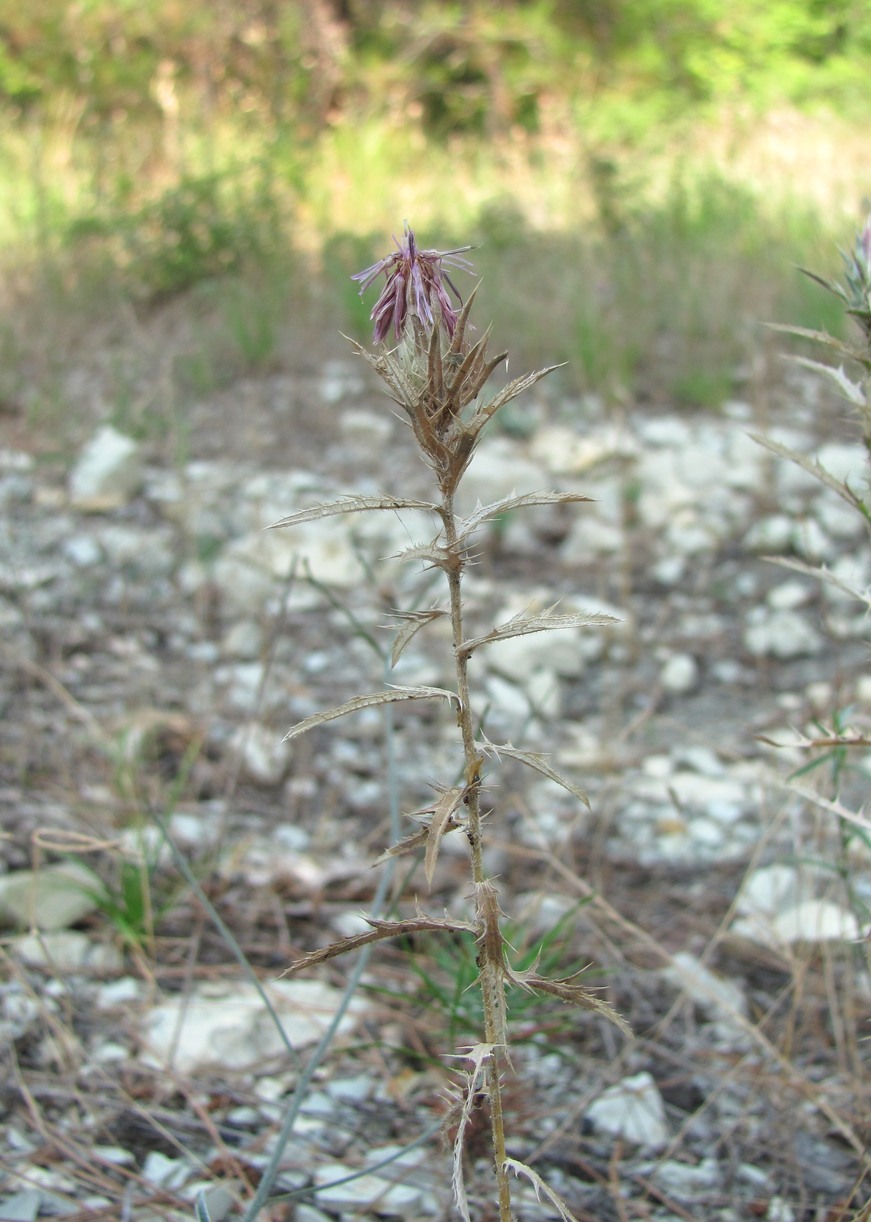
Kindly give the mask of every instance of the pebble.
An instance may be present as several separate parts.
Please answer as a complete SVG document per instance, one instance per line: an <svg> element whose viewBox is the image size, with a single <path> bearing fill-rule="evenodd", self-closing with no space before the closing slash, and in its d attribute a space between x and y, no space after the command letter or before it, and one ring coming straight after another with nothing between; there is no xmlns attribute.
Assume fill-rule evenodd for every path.
<svg viewBox="0 0 871 1222"><path fill-rule="evenodd" d="M234 981L219 981L197 989L183 998L168 998L143 1014L141 1024L148 1063L159 1066L171 1065L177 1073L193 1074L209 1066L219 1065L227 1069L249 1069L287 1051L258 993L251 984ZM281 980L263 985L294 1049L304 1048L320 1039L342 1000L341 991L316 980ZM351 1031L364 1003L355 997L340 1025L340 1033Z"/></svg>
<svg viewBox="0 0 871 1222"><path fill-rule="evenodd" d="M0 877L0 925L22 928L32 926L45 931L64 929L97 910L97 903L92 893L100 887L98 876L78 863L72 861L45 865L37 870L20 870Z"/></svg>
<svg viewBox="0 0 871 1222"><path fill-rule="evenodd" d="M597 786L607 768L619 767L620 796L602 851L640 863L718 864L748 854L758 841L761 794L757 779L717 737L714 749L692 739L712 731L691 712L667 741L635 739L629 765L616 749L604 763L601 707L613 699L604 685L641 675L639 699L666 691L669 714L716 682L718 698L756 702L758 676L779 663L821 658L826 645L815 583L751 560L751 552L821 559L861 593L869 578L855 547L858 529L848 506L754 444L737 424L753 417L740 403L720 418L644 417L545 427L523 438L492 435L475 455L463 508L509 494L562 487L597 496L597 504L513 514L478 533L482 561L469 569L470 632L483 633L526 608L606 610L625 621L614 628L529 635L480 649L472 661L478 712L491 725L549 753L555 766ZM5 635L23 638L33 616L64 625L57 654L76 703L120 716L118 688L89 674L92 659L132 676L168 707L203 710L221 752L238 753L243 784L272 791L285 823L266 838L255 825L245 848L215 866L222 882L319 894L333 881L335 861L353 864L363 849L329 829L383 806L384 783L371 762L381 713L355 715L321 746L281 742L294 719L319 707L321 686L341 701L382 664L304 574L328 585L383 647L388 605L432 606L440 588L425 583L420 562L400 565L384 559L435 533L427 512L347 514L280 530L264 529L283 515L342 494L315 471L258 471L233 461L193 462L174 472L145 468L136 442L101 429L71 468L68 503L41 486L28 455L0 454L0 502L16 508L0 539L0 617ZM93 1011L113 1024L119 1013L142 1034L146 1065L171 1063L178 1074L259 1073L235 1113L241 1125L276 1120L296 1079L286 1068L285 1050L251 985L228 978L152 1003L144 983L127 976L103 983L90 975L124 970L115 948L66 927L95 910L81 887L64 888L53 864L36 873L52 881L43 894L30 872L16 867L0 877L0 913L12 928L27 928L36 908L43 935L10 940L17 962L82 975ZM382 1085L367 1074L347 1074L310 1091L300 1129L336 1160L315 1170L324 1192L297 1208L298 1219L324 1222L316 1201L354 1217L381 1207L402 1218L435 1213L424 1173L433 1151L400 1154L401 1182L372 1169L392 1148L376 1147L365 1155L365 1176L341 1186L333 1181L361 1168L335 1141L337 1112L355 1110ZM776 864L753 870L740 892L731 932L780 949L796 941L854 940L866 932L814 873ZM663 1148L671 1134L653 1076L640 1072L602 1093L587 1112L594 1127L646 1152ZM325 371L317 391L325 403L338 405L336 440L361 465L389 444L397 429L394 417L365 407L359 370L341 361ZM677 952L671 984L693 999L698 1023L723 1047L739 1049L745 993L688 952ZM517 844L567 846L591 817L551 782L534 777L522 790L532 813L515 813ZM266 984L294 1047L310 1047L338 1006L341 993L312 979ZM405 735L401 711L400 785L421 788L420 739L433 749L426 762L437 778L450 716ZM45 1009L64 1001L43 976L40 1010L3 985L0 1030L9 1038L30 1037ZM717 1188L717 1162L661 1163L655 1182L678 1197ZM448 622L421 632L406 656L416 680L450 686L450 660L434 662ZM192 855L212 842L209 828L228 813L197 799L181 842ZM153 1183L191 1185L194 1167L152 1151L142 1170ZM0 1199L0 1219L38 1215L57 1183ZM566 913L563 901L545 891L528 894L528 922L543 933ZM827 469L851 481L865 471L861 446L824 446ZM88 1055L109 1072L127 1063L131 1050L113 1027L112 1038L93 1041ZM796 712L827 698L796 670L791 694ZM360 932L361 917L348 907L320 916L325 929ZM497 586L489 563L500 552L516 569L510 599ZM285 608L298 618L265 664L276 616ZM793 428L783 440L806 453L812 438ZM760 490L782 511L757 518ZM848 634L868 636L860 603ZM53 909L65 890L86 906ZM636 712L631 693L618 713L625 726ZM844 598L827 591L825 611L840 613ZM350 1034L363 1009L357 1001L341 1030ZM459 833L445 842L445 855L468 847ZM326 777L335 814L320 807ZM158 627L172 605L172 632ZM742 640L722 645L739 622ZM377 490L361 474L359 491Z"/></svg>
<svg viewBox="0 0 871 1222"><path fill-rule="evenodd" d="M652 1075L645 1071L626 1078L603 1092L587 1109L586 1116L597 1130L647 1150L661 1149L667 1144L670 1134L666 1121L664 1103Z"/></svg>
<svg viewBox="0 0 871 1222"><path fill-rule="evenodd" d="M82 511L106 511L124 505L140 487L144 475L141 452L137 442L107 424L95 433L80 454L69 475L69 489L71 505Z"/></svg>

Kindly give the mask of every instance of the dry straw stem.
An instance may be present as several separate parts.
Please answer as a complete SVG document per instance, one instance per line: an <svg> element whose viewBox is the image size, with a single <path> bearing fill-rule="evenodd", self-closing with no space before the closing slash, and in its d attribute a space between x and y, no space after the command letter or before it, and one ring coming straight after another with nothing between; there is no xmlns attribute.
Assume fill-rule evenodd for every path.
<svg viewBox="0 0 871 1222"><path fill-rule="evenodd" d="M489 331L472 340L469 318L476 290L456 312L447 289L460 300L441 263L457 266L456 252L421 251L408 227L397 251L356 277L366 289L383 272L388 278L372 314L377 342L395 334L396 346L370 351L355 342L355 349L386 384L390 396L405 412L423 459L434 474L439 496L431 502L390 495L348 496L284 517L274 525L284 527L329 516L371 510L428 510L440 523L435 538L402 551L400 560L420 561L445 573L448 604L417 612L400 612L391 658L395 663L416 634L438 619L449 618L456 688L400 687L355 697L334 709L305 718L287 734L287 739L364 708L413 699L445 699L454 706L463 754L462 782L441 789L435 803L415 815L428 821L420 831L389 847L380 860L423 848L426 882L432 883L442 841L447 832L462 827L469 844L474 918L471 922L417 915L404 921L370 921L371 931L340 940L295 962L290 971L301 970L375 941L416 932L471 932L475 936L484 1025L483 1041L467 1054L471 1064L458 1095L453 1184L460 1215L470 1222L463 1175L464 1139L472 1112L482 1094L487 1097L500 1222L511 1222L511 1172L525 1174L567 1220L571 1215L535 1172L507 1157L501 1074L510 1067L506 991L511 985L596 1011L628 1033L628 1027L606 1004L585 990L576 977L548 980L533 968L521 973L510 967L496 888L485 870L481 791L485 759L506 756L558 783L589 806L586 794L537 754L475 736L468 673L469 657L482 646L533 633L613 624L611 616L582 613L560 613L556 604L540 612L521 614L476 636L465 631L462 579L473 535L481 526L502 514L529 506L583 502L589 497L550 491L507 496L461 517L455 512L455 495L486 425L503 406L551 372L554 366L515 378L490 398L481 398L486 383L507 354L488 355Z"/></svg>

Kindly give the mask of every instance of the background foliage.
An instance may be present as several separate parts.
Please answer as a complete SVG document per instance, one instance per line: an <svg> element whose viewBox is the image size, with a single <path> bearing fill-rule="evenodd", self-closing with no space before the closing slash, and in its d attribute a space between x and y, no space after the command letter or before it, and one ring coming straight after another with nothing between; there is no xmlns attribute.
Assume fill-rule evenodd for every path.
<svg viewBox="0 0 871 1222"><path fill-rule="evenodd" d="M281 365L282 315L311 314L318 283L332 304L331 326L362 336L367 321L346 276L382 252L388 237L409 217L425 243L481 243L482 307L514 335L517 360L567 360L576 389L714 405L745 383L762 319L786 318L819 328L842 325L790 270L794 262L833 271L831 250L853 229L869 193L865 123L871 94L871 15L854 0L512 0L506 3L370 0L35 0L27 5L0 0L0 265L13 314L0 328L6 365L0 392L15 400L58 401L57 375L72 337L71 305L82 328L130 302L139 312L195 291L199 332L177 365L200 391L249 369ZM42 349L28 324L28 305L41 318Z"/></svg>

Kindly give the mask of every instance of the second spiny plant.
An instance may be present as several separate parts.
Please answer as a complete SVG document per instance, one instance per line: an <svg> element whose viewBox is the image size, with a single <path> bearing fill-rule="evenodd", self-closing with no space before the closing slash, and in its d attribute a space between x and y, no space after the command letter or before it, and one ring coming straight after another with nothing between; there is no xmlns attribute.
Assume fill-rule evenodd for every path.
<svg viewBox="0 0 871 1222"><path fill-rule="evenodd" d="M469 317L476 290L463 303L450 272L473 270L463 255L469 246L445 252L419 249L408 225L394 252L354 277L365 291L383 275L384 286L373 310L374 348L354 347L380 377L410 423L421 457L432 471L436 493L430 501L393 494L351 495L290 515L274 525L284 527L334 515L367 511L423 510L432 514L435 536L404 552L404 558L442 571L446 585L445 603L424 611L399 611L391 661L395 664L417 631L446 616L450 623L454 676L453 690L421 686L388 686L382 691L357 695L338 707L306 718L290 731L288 739L360 709L408 700L447 701L454 708L458 730L458 783L441 787L432 806L415 814L421 830L386 850L389 855L422 852L427 883L431 883L443 836L456 830L468 839L473 918L418 914L405 920L372 920L370 931L340 940L292 964L293 973L376 940L423 932L452 936L463 931L474 935L484 1022L480 1042L462 1051L466 1067L445 1129L454 1134L453 1187L458 1216L470 1220L463 1170L464 1140L471 1127L472 1111L487 1099L499 1222L511 1222L511 1174L525 1176L567 1220L568 1208L534 1170L509 1155L502 1098L504 1077L511 1072L507 993L515 987L600 1011L627 1031L624 1021L573 976L554 979L512 966L497 890L487 870L485 829L499 822L499 808L484 810L482 789L487 762L506 755L556 781L586 803L584 792L556 772L542 755L491 742L474 728L468 664L473 654L495 642L530 633L613 623L611 616L560 613L556 605L540 613L521 614L476 636L466 634L463 580L472 539L482 526L511 510L590 499L576 493L540 492L512 495L461 516L456 509L456 494L486 426L506 404L550 373L555 366L518 377L489 397L484 390L492 373L506 360L506 353L488 354L489 328L477 339Z"/></svg>

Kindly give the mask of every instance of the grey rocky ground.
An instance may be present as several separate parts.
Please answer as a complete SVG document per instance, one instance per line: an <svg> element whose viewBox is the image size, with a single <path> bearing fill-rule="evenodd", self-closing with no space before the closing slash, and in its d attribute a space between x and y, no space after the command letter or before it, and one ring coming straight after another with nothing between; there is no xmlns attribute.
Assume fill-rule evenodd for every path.
<svg viewBox="0 0 871 1222"><path fill-rule="evenodd" d="M158 814L262 979L295 1047L308 1049L336 1004L347 966L275 982L292 958L358 927L379 875L369 865L389 845L389 790L409 812L432 803L434 783L453 783L459 762L450 716L423 704L396 715L389 752L380 711L366 710L286 744L282 736L298 719L384 685L391 610L429 607L440 596L436 576L395 556L434 532L424 513L342 515L289 530L264 529L284 515L347 492L429 494L407 431L353 361L333 361L317 375L245 381L191 408L189 456L172 465L154 448L102 429L68 463L48 462L19 442L0 453L0 620L3 624L0 919L5 926L0 1018L6 1046L0 1220L46 1216L187 1217L196 1188L210 1185L212 1217L232 1216L264 1166L298 1074L252 987L172 862L153 819ZM836 827L782 784L806 756L768 745L841 709L866 718L871 699L863 608L764 557L798 557L868 586L868 549L861 522L829 491L749 438L762 430L859 485L865 459L840 410L803 378L765 410L737 400L704 415L606 406L543 388L485 440L468 476L467 509L516 491L577 490L595 502L507 514L478 532L467 586L470 629L482 632L529 607L609 613L612 627L514 638L475 657L476 709L489 739L542 753L590 795L590 810L546 778L509 759L490 773L492 865L519 939L541 937L562 917L568 971L586 963L637 1034L630 1043L593 1013L518 1009L517 1081L508 1088L512 1150L537 1165L581 1218L846 1220L868 1199L860 1150L870 1122L862 1025L868 982L857 949L871 897L866 854L854 839L846 860ZM476 1036L422 984L410 961L433 950L379 950L333 1054L318 1075L284 1157L281 1187L309 1192L274 1218L449 1217L450 1160L435 1138L399 1153L439 1120L449 1055ZM464 853L447 837L431 895L412 863L396 877L398 910L467 911ZM154 864L155 933L126 948L111 912L124 865L144 858ZM438 625L418 633L389 682L451 686L450 657ZM858 755L841 782L844 801L862 805L871 764ZM471 1191L486 1189L485 1148L470 1145ZM520 1189L518 1218L556 1217Z"/></svg>

